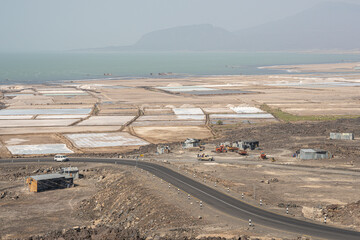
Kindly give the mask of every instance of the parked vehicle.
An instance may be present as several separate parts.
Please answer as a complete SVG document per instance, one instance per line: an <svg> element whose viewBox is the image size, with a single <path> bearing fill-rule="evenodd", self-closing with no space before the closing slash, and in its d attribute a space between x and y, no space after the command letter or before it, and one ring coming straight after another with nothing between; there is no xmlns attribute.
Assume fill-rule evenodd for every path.
<svg viewBox="0 0 360 240"><path fill-rule="evenodd" d="M226 153L227 152L227 148L223 145L218 146L220 147L216 147L215 152L220 153Z"/></svg>
<svg viewBox="0 0 360 240"><path fill-rule="evenodd" d="M198 161L214 161L214 158L208 155L202 154L198 154L197 157Z"/></svg>
<svg viewBox="0 0 360 240"><path fill-rule="evenodd" d="M54 161L58 162L62 162L69 161L69 158L67 156L59 154L58 154L54 156Z"/></svg>
<svg viewBox="0 0 360 240"><path fill-rule="evenodd" d="M238 153L243 156L249 155L248 154L246 150L245 150L240 150Z"/></svg>

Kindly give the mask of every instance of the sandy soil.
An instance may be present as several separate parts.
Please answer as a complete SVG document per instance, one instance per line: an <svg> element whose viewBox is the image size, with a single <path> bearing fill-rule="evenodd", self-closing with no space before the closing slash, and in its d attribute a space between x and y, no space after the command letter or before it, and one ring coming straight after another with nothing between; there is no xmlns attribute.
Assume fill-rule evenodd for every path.
<svg viewBox="0 0 360 240"><path fill-rule="evenodd" d="M276 66L262 67L265 69L276 69L285 70L289 72L341 72L359 72L360 70L355 68L360 67L360 63L335 63L331 64L314 64L294 65L288 65Z"/></svg>
<svg viewBox="0 0 360 240"><path fill-rule="evenodd" d="M133 127L134 133L144 139L152 143L157 143L176 142L183 141L187 138L193 138L204 139L212 137L211 133L208 128L199 126L181 126L179 127Z"/></svg>

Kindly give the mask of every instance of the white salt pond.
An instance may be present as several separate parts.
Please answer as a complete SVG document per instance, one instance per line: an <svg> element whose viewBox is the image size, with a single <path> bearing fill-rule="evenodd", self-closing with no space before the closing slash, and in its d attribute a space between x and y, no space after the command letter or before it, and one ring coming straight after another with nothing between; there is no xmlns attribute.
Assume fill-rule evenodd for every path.
<svg viewBox="0 0 360 240"><path fill-rule="evenodd" d="M212 114L211 113L210 118L215 119L229 119L234 118L251 119L263 119L274 118L273 115L269 114Z"/></svg>
<svg viewBox="0 0 360 240"><path fill-rule="evenodd" d="M25 94L17 93L19 94L13 93L8 93L3 95L6 97L10 97L21 96L34 96L34 94L27 93Z"/></svg>
<svg viewBox="0 0 360 240"><path fill-rule="evenodd" d="M92 126L115 126L119 125L120 126L124 125L128 122L132 120L135 117L133 116L92 116L90 118L79 123L78 125L85 126L85 125Z"/></svg>
<svg viewBox="0 0 360 240"><path fill-rule="evenodd" d="M73 114L75 115L39 115L35 118L38 119L80 119L88 117L88 115L79 115ZM1 120L1 115L0 118Z"/></svg>
<svg viewBox="0 0 360 240"><path fill-rule="evenodd" d="M91 112L91 108L82 108L78 109L4 109L0 110L0 116L7 115L58 115L77 114L88 114Z"/></svg>
<svg viewBox="0 0 360 240"><path fill-rule="evenodd" d="M9 115L1 116L0 114L0 120L4 120L19 119L32 119L33 115Z"/></svg>
<svg viewBox="0 0 360 240"><path fill-rule="evenodd" d="M201 126L205 124L205 122L204 121L200 121L182 120L177 120L175 121L136 121L131 124L131 126L151 126L149 127L158 126Z"/></svg>
<svg viewBox="0 0 360 240"><path fill-rule="evenodd" d="M156 87L157 89L161 89L166 91L175 92L183 92L200 91L211 91L216 90L216 89L200 86L177 86L173 87Z"/></svg>
<svg viewBox="0 0 360 240"><path fill-rule="evenodd" d="M69 126L79 120L77 119L62 119L34 120L21 120L15 119L17 120L12 119L14 120L0 120L0 128L15 127L47 127L52 126L50 127L61 126Z"/></svg>
<svg viewBox="0 0 360 240"><path fill-rule="evenodd" d="M205 120L205 115L176 115L177 119L182 120Z"/></svg>
<svg viewBox="0 0 360 240"><path fill-rule="evenodd" d="M149 116L141 116L135 121L169 121L186 120L205 120L205 115L151 115Z"/></svg>
<svg viewBox="0 0 360 240"><path fill-rule="evenodd" d="M64 144L40 144L38 145L20 145L6 146L8 149L12 154L21 155L30 155L35 154L33 155L48 154L69 153L74 153Z"/></svg>
<svg viewBox="0 0 360 240"><path fill-rule="evenodd" d="M173 112L177 115L202 115L204 114L202 110L199 108L173 108Z"/></svg>
<svg viewBox="0 0 360 240"><path fill-rule="evenodd" d="M237 107L230 107L230 109L237 113L262 113L264 112L260 109L255 107L247 107L239 106Z"/></svg>
<svg viewBox="0 0 360 240"><path fill-rule="evenodd" d="M40 90L38 92L45 96L69 96L84 95L88 95L88 93L81 90Z"/></svg>
<svg viewBox="0 0 360 240"><path fill-rule="evenodd" d="M89 148L104 147L137 146L148 145L149 143L141 139L131 135L125 132L118 132L116 133L100 133L78 134L69 134L65 135L68 139L74 143L77 147L82 148Z"/></svg>
<svg viewBox="0 0 360 240"><path fill-rule="evenodd" d="M234 114L235 112L229 108L203 108L203 110L207 113L212 114L212 113L216 114L223 113L230 113Z"/></svg>

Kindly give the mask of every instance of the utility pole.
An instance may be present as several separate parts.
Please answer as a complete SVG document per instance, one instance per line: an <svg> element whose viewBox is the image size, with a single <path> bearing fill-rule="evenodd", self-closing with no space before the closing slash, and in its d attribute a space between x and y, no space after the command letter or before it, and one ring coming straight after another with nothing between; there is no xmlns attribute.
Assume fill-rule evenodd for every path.
<svg viewBox="0 0 360 240"><path fill-rule="evenodd" d="M256 188L254 183L253 185L253 190L254 200L256 200Z"/></svg>

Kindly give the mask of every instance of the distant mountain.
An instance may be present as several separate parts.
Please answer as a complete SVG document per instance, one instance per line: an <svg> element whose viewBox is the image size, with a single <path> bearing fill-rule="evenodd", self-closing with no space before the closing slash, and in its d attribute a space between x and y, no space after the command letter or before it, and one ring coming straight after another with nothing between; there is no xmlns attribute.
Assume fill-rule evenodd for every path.
<svg viewBox="0 0 360 240"><path fill-rule="evenodd" d="M203 24L199 25L182 26L150 32L144 35L138 42L131 46L117 47L110 47L99 49L97 50L110 50L129 51L133 50L140 51L201 51L224 50L234 50L232 46L236 46L238 39L235 33L232 33L222 28L216 27L209 24Z"/></svg>
<svg viewBox="0 0 360 240"><path fill-rule="evenodd" d="M344 3L325 2L292 16L276 21L260 25L256 27L241 30L234 32L230 32L224 29L207 24L186 26L178 27L155 31L144 35L137 43L131 46L123 47L110 47L99 50L120 51L189 51L219 51L242 50L255 50L259 51L276 50L335 50L333 49L343 50L360 49L360 5Z"/></svg>
<svg viewBox="0 0 360 240"><path fill-rule="evenodd" d="M237 36L241 39L239 47L242 49L253 50L300 50L323 49L341 49L345 50L352 49L360 49L360 5L341 3L324 2L309 9L297 14L278 21L272 22L248 29L241 30L236 32Z"/></svg>
<svg viewBox="0 0 360 240"><path fill-rule="evenodd" d="M151 32L143 36L133 47L137 49L146 50L187 50L191 51L196 50L202 51L203 50L230 50L233 45L237 43L237 36L234 34L224 29L207 24L202 25L184 26Z"/></svg>

